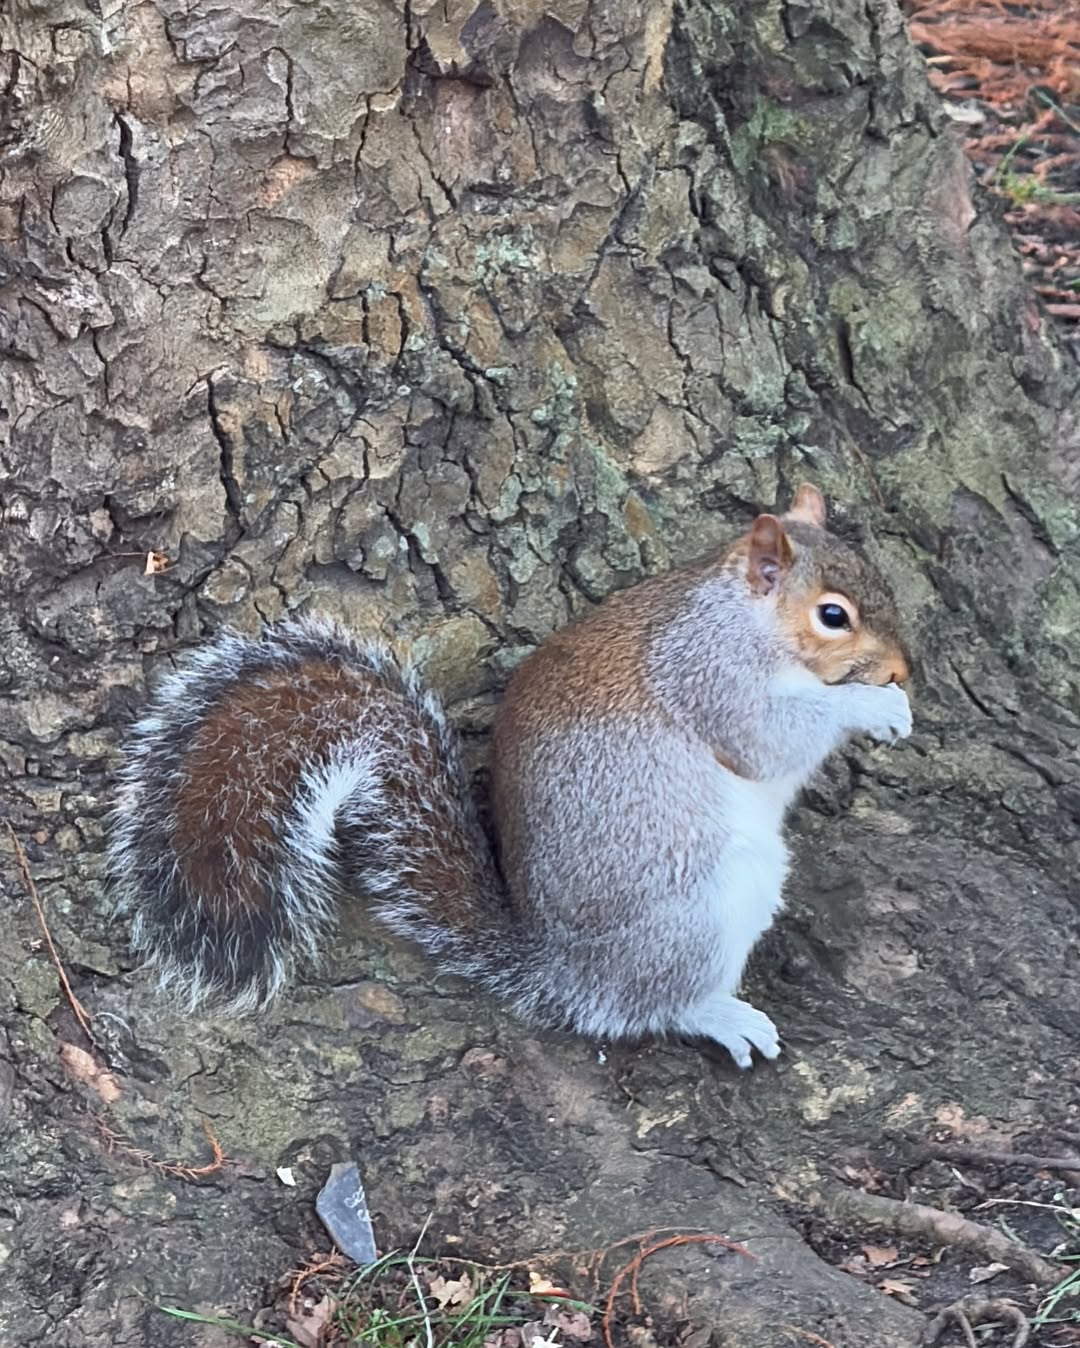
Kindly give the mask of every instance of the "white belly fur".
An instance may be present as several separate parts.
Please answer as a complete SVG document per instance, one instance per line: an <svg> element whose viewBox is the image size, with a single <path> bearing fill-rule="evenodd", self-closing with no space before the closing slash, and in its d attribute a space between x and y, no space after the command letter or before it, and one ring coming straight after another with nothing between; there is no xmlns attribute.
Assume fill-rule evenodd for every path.
<svg viewBox="0 0 1080 1348"><path fill-rule="evenodd" d="M725 843L709 882L708 902L716 927L720 955L717 991L735 992L751 949L782 907L782 891L790 863L782 832L785 811L799 784L793 781L763 783L747 781L720 767L723 779Z"/></svg>

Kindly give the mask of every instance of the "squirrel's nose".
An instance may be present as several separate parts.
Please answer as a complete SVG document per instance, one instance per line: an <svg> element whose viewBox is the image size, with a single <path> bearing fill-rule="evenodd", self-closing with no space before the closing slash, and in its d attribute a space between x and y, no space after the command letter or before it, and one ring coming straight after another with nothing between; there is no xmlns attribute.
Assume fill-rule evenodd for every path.
<svg viewBox="0 0 1080 1348"><path fill-rule="evenodd" d="M892 659L888 681L899 685L905 683L910 677L910 669L907 661L901 654L895 654Z"/></svg>

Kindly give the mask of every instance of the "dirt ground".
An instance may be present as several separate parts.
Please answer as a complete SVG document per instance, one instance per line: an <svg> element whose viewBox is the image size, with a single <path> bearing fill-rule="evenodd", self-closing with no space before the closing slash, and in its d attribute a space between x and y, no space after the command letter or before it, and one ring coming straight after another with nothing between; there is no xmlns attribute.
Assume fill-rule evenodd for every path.
<svg viewBox="0 0 1080 1348"><path fill-rule="evenodd" d="M744 1074L688 1045L598 1048L561 1037L532 1038L481 1000L438 980L422 958L366 933L342 943L325 975L255 1022L188 1021L167 1015L105 945L86 939L79 907L51 905L54 935L104 1052L89 1051L43 952L31 953L6 1025L8 1177L14 1186L5 1327L13 1344L212 1344L214 1332L161 1317L154 1303L248 1318L276 1298L273 1285L327 1243L311 1205L332 1161L355 1157L363 1171L380 1247L409 1246L430 1213L427 1248L496 1263L549 1250L595 1250L646 1227L714 1231L748 1246L757 1259L713 1258L694 1247L663 1252L646 1266L641 1291L668 1344L707 1327L712 1344L787 1344L790 1324L836 1345L916 1344L922 1309L952 1301L993 1257L830 1216L828 1194L839 1187L954 1207L990 1224L1007 1213L1010 1229L1047 1254L1063 1241L1051 1213L1022 1203L1078 1202L1068 1178L1031 1167L924 1159L917 1148L931 1138L955 1138L980 1149L1062 1152L1056 1129L1079 1129L1074 872L1059 860L1074 843L1073 794L1053 738L1062 732L1031 708L979 711L962 719L928 706L920 732L899 752L855 750L837 763L797 820L800 858L790 913L757 958L752 992L780 1021L787 1049L778 1064ZM198 1167L210 1159L202 1124L211 1127L229 1160L212 1174L188 1179L163 1174L102 1140L99 1117L133 1146ZM1040 1296L1025 1277L999 1268L990 1286L1031 1309ZM281 1184L276 1168L290 1167L297 1187ZM982 765L977 779L959 775L973 759Z"/></svg>

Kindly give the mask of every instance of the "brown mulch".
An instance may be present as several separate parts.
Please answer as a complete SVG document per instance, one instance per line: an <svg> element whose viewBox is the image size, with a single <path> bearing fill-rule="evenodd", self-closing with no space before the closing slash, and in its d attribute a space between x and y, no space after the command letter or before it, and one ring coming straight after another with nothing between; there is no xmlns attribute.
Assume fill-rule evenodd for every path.
<svg viewBox="0 0 1080 1348"><path fill-rule="evenodd" d="M966 129L964 146L981 182L1007 203L1006 215L1027 272L1048 313L1065 327L1073 341L1080 342L1080 0L1030 0L1012 4L1001 0L904 0L910 33L927 58L931 82L944 96L956 121Z"/></svg>

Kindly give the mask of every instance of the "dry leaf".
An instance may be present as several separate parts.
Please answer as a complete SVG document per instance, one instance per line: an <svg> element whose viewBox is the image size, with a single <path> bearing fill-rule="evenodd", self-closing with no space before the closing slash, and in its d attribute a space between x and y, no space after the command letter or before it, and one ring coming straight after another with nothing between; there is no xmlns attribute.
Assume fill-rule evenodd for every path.
<svg viewBox="0 0 1080 1348"><path fill-rule="evenodd" d="M916 1305L917 1301L913 1294L916 1285L899 1279L884 1279L876 1285L882 1291L907 1305Z"/></svg>
<svg viewBox="0 0 1080 1348"><path fill-rule="evenodd" d="M529 1270L529 1292L535 1296L549 1296L566 1297L570 1295L568 1291L555 1285L546 1278L533 1270Z"/></svg>
<svg viewBox="0 0 1080 1348"><path fill-rule="evenodd" d="M582 1311L573 1312L554 1307L549 1308L544 1317L544 1323L555 1328L568 1339L584 1343L593 1338L593 1328L589 1317Z"/></svg>
<svg viewBox="0 0 1080 1348"><path fill-rule="evenodd" d="M626 1334L633 1348L657 1348L657 1343L653 1331L647 1327L630 1325L626 1327Z"/></svg>
<svg viewBox="0 0 1080 1348"><path fill-rule="evenodd" d="M287 1317L287 1328L300 1348L320 1348L323 1338L323 1331L329 1323L336 1308L336 1302L328 1294L317 1303L304 1302L304 1314Z"/></svg>
<svg viewBox="0 0 1080 1348"><path fill-rule="evenodd" d="M169 563L168 559L163 553L155 551L149 551L147 554L144 569L144 574L148 576L160 573L168 569Z"/></svg>
<svg viewBox="0 0 1080 1348"><path fill-rule="evenodd" d="M869 1192L880 1192L884 1176L883 1172L872 1167L868 1163L858 1167L846 1164L843 1168L843 1173L857 1186Z"/></svg>
<svg viewBox="0 0 1080 1348"><path fill-rule="evenodd" d="M472 1297L472 1283L467 1273L463 1273L459 1280L448 1280L440 1274L428 1283L430 1295L437 1300L440 1309L466 1304Z"/></svg>
<svg viewBox="0 0 1080 1348"><path fill-rule="evenodd" d="M492 1334L485 1339L483 1348L524 1348L521 1333L516 1327L507 1327Z"/></svg>
<svg viewBox="0 0 1080 1348"><path fill-rule="evenodd" d="M871 1267L883 1267L896 1264L899 1258L897 1247L885 1247L867 1244L860 1247Z"/></svg>
<svg viewBox="0 0 1080 1348"><path fill-rule="evenodd" d="M460 1067L471 1075L486 1078L502 1076L508 1071L508 1065L506 1059L489 1050L476 1046L466 1051L461 1060Z"/></svg>
<svg viewBox="0 0 1080 1348"><path fill-rule="evenodd" d="M112 1104L121 1094L121 1087L114 1074L100 1067L91 1054L75 1045L62 1043L59 1055L66 1069L74 1078L95 1091L105 1103Z"/></svg>
<svg viewBox="0 0 1080 1348"><path fill-rule="evenodd" d="M984 1266L975 1266L969 1272L969 1280L976 1284L988 1282L1002 1272L1007 1271L1008 1265L995 1262Z"/></svg>

